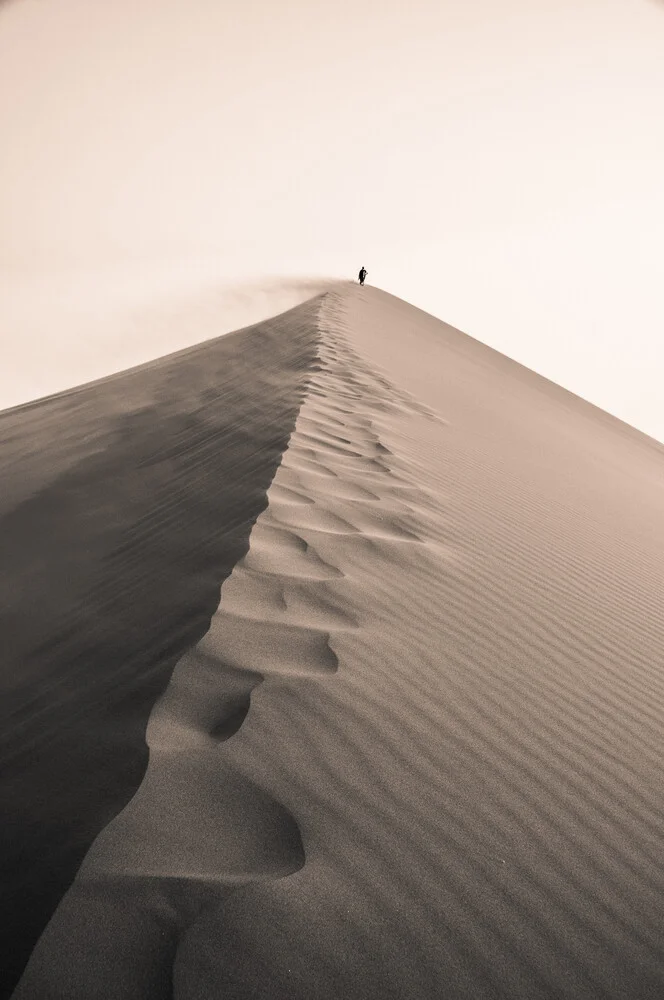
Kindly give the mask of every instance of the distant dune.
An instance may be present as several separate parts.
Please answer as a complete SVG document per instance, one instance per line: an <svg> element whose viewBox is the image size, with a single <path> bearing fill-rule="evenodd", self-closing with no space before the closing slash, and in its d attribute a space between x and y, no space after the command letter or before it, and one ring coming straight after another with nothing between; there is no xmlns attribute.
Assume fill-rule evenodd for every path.
<svg viewBox="0 0 664 1000"><path fill-rule="evenodd" d="M2 495L0 513L3 662L0 730L4 995L23 1000L213 1000L358 1000L540 998L654 998L664 995L663 906L664 518L663 446L414 307L373 288L341 284L278 317L98 383L0 414Z"/></svg>

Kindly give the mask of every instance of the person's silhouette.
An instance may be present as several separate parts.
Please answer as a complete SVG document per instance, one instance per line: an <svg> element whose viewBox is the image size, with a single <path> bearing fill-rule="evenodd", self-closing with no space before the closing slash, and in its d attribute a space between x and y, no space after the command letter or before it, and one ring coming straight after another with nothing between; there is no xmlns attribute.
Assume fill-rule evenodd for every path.
<svg viewBox="0 0 664 1000"><path fill-rule="evenodd" d="M362 267L359 272L359 283L362 287L363 286L367 273L368 273L364 267Z"/></svg>

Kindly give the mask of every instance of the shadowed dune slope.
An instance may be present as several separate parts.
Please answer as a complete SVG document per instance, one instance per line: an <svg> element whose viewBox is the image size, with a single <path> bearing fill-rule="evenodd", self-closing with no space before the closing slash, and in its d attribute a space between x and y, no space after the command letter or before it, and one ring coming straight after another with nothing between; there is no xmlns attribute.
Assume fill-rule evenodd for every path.
<svg viewBox="0 0 664 1000"><path fill-rule="evenodd" d="M377 290L350 286L330 291L316 303L317 357L286 449L244 551L225 580L208 629L182 654L147 721L148 766L133 799L101 830L34 951L15 996L19 1000L218 1000L429 1000L550 1000L653 1000L664 995L661 927L664 898L661 756L664 745L663 450L660 445L439 321ZM189 587L190 573L180 566L180 585Z"/></svg>
<svg viewBox="0 0 664 1000"><path fill-rule="evenodd" d="M11 989L35 942L96 835L136 792L147 764L145 729L149 713L181 653L204 635L219 599L219 587L247 548L250 528L267 502L266 493L291 432L317 350L316 299L272 320L108 379L0 415L0 634L3 640L0 679L0 863L3 996Z"/></svg>

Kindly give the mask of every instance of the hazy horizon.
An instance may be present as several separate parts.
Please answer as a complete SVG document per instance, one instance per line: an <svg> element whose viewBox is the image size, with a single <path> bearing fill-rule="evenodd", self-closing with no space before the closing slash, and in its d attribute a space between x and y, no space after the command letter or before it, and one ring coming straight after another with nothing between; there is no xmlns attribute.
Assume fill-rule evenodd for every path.
<svg viewBox="0 0 664 1000"><path fill-rule="evenodd" d="M5 141L0 194L4 378L0 386L0 407L43 394L43 386L126 367L136 353L155 356L215 334L216 321L208 293L217 281L227 289L272 275L349 278L366 265L370 281L468 333L660 440L664 439L660 378L662 366L661 235L664 230L664 130L659 105L664 83L664 7L649 0L574 0L459 4L418 0L405 9L396 2L324 5L315 11L299 0L272 7L262 0L220 6L208 0L145 0L92 8L81 0L17 1L0 5L0 121ZM205 291L204 317L169 312L169 302L198 288Z"/></svg>

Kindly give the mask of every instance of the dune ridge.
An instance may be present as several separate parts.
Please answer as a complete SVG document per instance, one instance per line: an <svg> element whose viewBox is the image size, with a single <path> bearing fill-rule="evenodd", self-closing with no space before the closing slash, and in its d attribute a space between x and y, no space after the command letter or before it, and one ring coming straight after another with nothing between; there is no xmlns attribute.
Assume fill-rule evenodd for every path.
<svg viewBox="0 0 664 1000"><path fill-rule="evenodd" d="M147 762L144 726L180 655L205 632L218 601L220 584L246 550L251 526L267 502L265 495L296 417L316 349L315 300L270 321L105 380L0 414L3 491L0 501L0 621L4 657L0 674L0 807L3 818L0 845L2 964L0 992L8 996L38 937L97 834L129 800L141 782Z"/></svg>
<svg viewBox="0 0 664 1000"><path fill-rule="evenodd" d="M244 554L225 581L208 631L180 660L149 721L150 764L132 802L100 834L32 956L16 997L93 997L101 979L106 997L355 998L655 998L664 987L660 926L664 898L661 771L664 622L662 607L661 449L588 405L441 323L376 290L348 287L329 292L316 303L316 356L294 427Z"/></svg>

